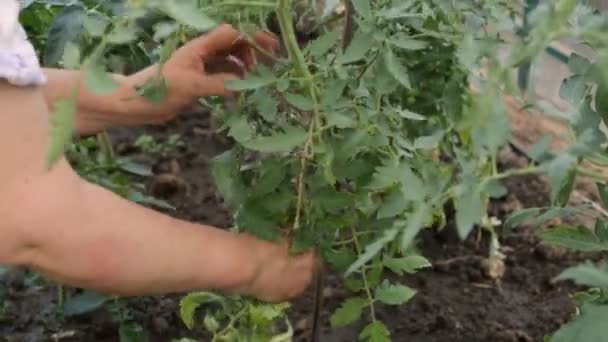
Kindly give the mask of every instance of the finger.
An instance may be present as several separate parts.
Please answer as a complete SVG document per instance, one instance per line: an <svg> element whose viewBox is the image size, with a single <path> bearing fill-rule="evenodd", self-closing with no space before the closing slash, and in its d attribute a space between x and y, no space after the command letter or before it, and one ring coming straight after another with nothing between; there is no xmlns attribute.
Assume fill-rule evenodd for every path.
<svg viewBox="0 0 608 342"><path fill-rule="evenodd" d="M226 24L222 24L209 33L192 40L183 47L184 50L194 52L199 57L203 58L223 53L231 50L241 39L241 33L230 25Z"/></svg>
<svg viewBox="0 0 608 342"><path fill-rule="evenodd" d="M196 88L200 90L198 95L202 97L209 96L231 96L235 93L226 89L226 82L240 79L237 75L230 73L218 73L209 76L201 77L199 83Z"/></svg>
<svg viewBox="0 0 608 342"><path fill-rule="evenodd" d="M269 32L263 31L259 31L255 33L254 38L255 42L261 47L268 52L274 55L278 50L280 46L280 42L278 38L273 34Z"/></svg>

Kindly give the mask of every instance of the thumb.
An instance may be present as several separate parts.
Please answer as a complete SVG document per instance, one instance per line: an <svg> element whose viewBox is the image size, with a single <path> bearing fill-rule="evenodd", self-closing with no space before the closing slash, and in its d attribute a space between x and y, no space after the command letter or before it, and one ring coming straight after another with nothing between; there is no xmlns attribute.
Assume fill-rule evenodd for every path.
<svg viewBox="0 0 608 342"><path fill-rule="evenodd" d="M226 82L240 79L237 75L230 73L217 73L210 75L205 75L199 79L199 84L196 85L197 88L196 92L202 97L211 96L233 96L235 92L226 89Z"/></svg>

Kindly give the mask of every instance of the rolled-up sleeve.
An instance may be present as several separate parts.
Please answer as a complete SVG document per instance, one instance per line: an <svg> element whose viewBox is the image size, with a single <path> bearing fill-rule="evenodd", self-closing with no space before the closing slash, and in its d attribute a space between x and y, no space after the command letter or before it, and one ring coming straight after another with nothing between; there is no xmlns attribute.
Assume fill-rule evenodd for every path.
<svg viewBox="0 0 608 342"><path fill-rule="evenodd" d="M19 21L20 3L16 0L0 0L0 36L0 79L8 81L12 85L24 87L31 86L39 86L46 83L46 79L39 62L38 57L25 32Z"/></svg>

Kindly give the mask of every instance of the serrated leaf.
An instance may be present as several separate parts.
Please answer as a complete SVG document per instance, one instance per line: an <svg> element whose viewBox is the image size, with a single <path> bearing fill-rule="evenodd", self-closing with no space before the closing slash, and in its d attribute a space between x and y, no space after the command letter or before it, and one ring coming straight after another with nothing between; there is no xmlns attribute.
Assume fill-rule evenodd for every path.
<svg viewBox="0 0 608 342"><path fill-rule="evenodd" d="M393 272L399 275L403 275L404 273L413 274L421 269L431 267L432 265L427 259L419 255L412 255L409 256L398 258L387 257L383 259L383 264Z"/></svg>
<svg viewBox="0 0 608 342"><path fill-rule="evenodd" d="M408 203L401 192L402 191L394 191L384 198L379 208L377 215L377 219L382 219L391 218L401 214L407 209Z"/></svg>
<svg viewBox="0 0 608 342"><path fill-rule="evenodd" d="M338 31L329 31L313 41L310 46L310 51L311 55L315 57L319 57L323 56L330 51L330 50L336 43L338 41L339 35Z"/></svg>
<svg viewBox="0 0 608 342"><path fill-rule="evenodd" d="M381 321L376 321L371 323L364 328L360 334L359 338L368 342L391 342L390 336L390 332L387 327Z"/></svg>
<svg viewBox="0 0 608 342"><path fill-rule="evenodd" d="M111 297L105 295L90 291L86 291L67 299L63 307L63 314L68 317L72 316L76 316L92 312L98 309L104 305Z"/></svg>
<svg viewBox="0 0 608 342"><path fill-rule="evenodd" d="M585 75L590 69L592 65L589 59L581 55L576 53L572 53L568 61L568 66L571 73L579 75Z"/></svg>
<svg viewBox="0 0 608 342"><path fill-rule="evenodd" d="M48 66L53 65L58 65L64 54L64 49L66 44L71 41L75 41L82 31L83 27L83 17L87 14L82 6L76 4L64 7L57 15L48 31L47 41L44 62L44 64Z"/></svg>
<svg viewBox="0 0 608 342"><path fill-rule="evenodd" d="M241 143L245 142L249 140L254 136L255 132L254 128L250 124L246 116L238 116L236 119L230 122L230 128L228 132L228 135L233 138L238 142Z"/></svg>
<svg viewBox="0 0 608 342"><path fill-rule="evenodd" d="M587 86L586 81L584 76L580 75L574 75L567 78L563 81L559 92L559 96L574 106L578 106L583 99L586 94L587 90Z"/></svg>
<svg viewBox="0 0 608 342"><path fill-rule="evenodd" d="M371 18L372 14L372 10L370 0L351 0L356 12L364 18Z"/></svg>
<svg viewBox="0 0 608 342"><path fill-rule="evenodd" d="M83 17L83 25L86 30L91 36L95 37L99 37L103 36L106 30L110 23L108 19L103 16L99 13L90 13Z"/></svg>
<svg viewBox="0 0 608 342"><path fill-rule="evenodd" d="M473 188L474 189L467 189L458 199L456 207L456 220L458 233L461 239L466 239L476 224L480 222L482 218L486 213L485 208L481 199L481 195L478 190Z"/></svg>
<svg viewBox="0 0 608 342"><path fill-rule="evenodd" d="M80 65L81 57L80 48L75 44L71 42L67 42L64 49L64 54L62 60L63 64L66 69L77 69Z"/></svg>
<svg viewBox="0 0 608 342"><path fill-rule="evenodd" d="M390 38L389 38L388 42L393 45L401 49L413 51L425 49L429 45L426 41L410 38L406 36L402 33L398 33L398 34Z"/></svg>
<svg viewBox="0 0 608 342"><path fill-rule="evenodd" d="M209 31L217 26L217 23L201 11L195 4L195 2L187 0L167 0L163 2L163 8L168 15L179 22L187 26L189 26L203 32Z"/></svg>
<svg viewBox="0 0 608 342"><path fill-rule="evenodd" d="M505 230L509 230L517 227L526 221L527 221L540 215L541 210L538 208L527 208L519 211L513 214L505 221L504 226Z"/></svg>
<svg viewBox="0 0 608 342"><path fill-rule="evenodd" d="M360 60L365 57L372 47L374 42L371 36L359 30L355 34L353 39L347 48L343 55L338 58L337 62L341 64L349 64Z"/></svg>
<svg viewBox="0 0 608 342"><path fill-rule="evenodd" d="M384 55L384 59L388 70L393 77L402 85L407 89L411 89L412 87L407 70L401 63L395 55L392 50L387 50Z"/></svg>
<svg viewBox="0 0 608 342"><path fill-rule="evenodd" d="M108 37L108 41L110 44L121 45L130 43L136 40L139 31L138 27L134 25L121 26L113 29L111 33Z"/></svg>
<svg viewBox="0 0 608 342"><path fill-rule="evenodd" d="M543 232L541 236L544 241L553 244L565 247L573 250L587 252L591 252L608 251L608 243L600 241L589 228L583 227L556 227Z"/></svg>
<svg viewBox="0 0 608 342"><path fill-rule="evenodd" d="M378 286L375 290L375 299L385 304L390 305L401 305L406 303L416 295L416 291L404 285L399 284L393 285L388 282L386 279L383 283Z"/></svg>
<svg viewBox="0 0 608 342"><path fill-rule="evenodd" d="M608 264L597 265L597 266L590 262L587 262L567 269L555 278L554 281L571 280L577 284L583 286L603 288L608 288Z"/></svg>
<svg viewBox="0 0 608 342"><path fill-rule="evenodd" d="M342 303L340 307L334 312L330 318L330 322L331 326L335 328L340 327L346 326L355 322L359 320L361 316L363 309L368 305L367 301L362 298L357 297L351 298Z"/></svg>
<svg viewBox="0 0 608 342"><path fill-rule="evenodd" d="M278 81L270 74L260 75L250 74L248 77L242 80L235 80L227 81L225 85L228 90L238 91L251 90L257 89L268 86Z"/></svg>
<svg viewBox="0 0 608 342"><path fill-rule="evenodd" d="M424 226L427 221L430 214L430 206L426 203L420 202L412 214L409 215L402 234L401 249L405 251L410 247L412 243L415 238L419 233Z"/></svg>
<svg viewBox="0 0 608 342"><path fill-rule="evenodd" d="M608 315L608 305L592 304L585 304L580 310L580 314L574 317L572 321L561 327L551 338L551 342L608 342L608 326L605 322L605 319Z"/></svg>
<svg viewBox="0 0 608 342"><path fill-rule="evenodd" d="M414 142L414 147L417 149L421 149L428 150L437 148L438 145L442 140L444 136L444 132L442 131L438 131L433 134L429 136L425 136L416 138Z"/></svg>
<svg viewBox="0 0 608 342"><path fill-rule="evenodd" d="M96 65L91 65L87 70L85 77L85 85L87 89L96 94L102 95L106 95L112 93L118 89L119 85L117 81L113 79L111 75L103 70L100 66Z"/></svg>
<svg viewBox="0 0 608 342"><path fill-rule="evenodd" d="M55 104L55 109L51 115L50 140L47 155L47 166L50 168L61 158L66 148L71 142L73 137L75 117L77 110L76 103L72 100L63 99L57 101Z"/></svg>
<svg viewBox="0 0 608 342"><path fill-rule="evenodd" d="M364 251L354 263L350 266L346 272L346 276L347 276L358 270L379 254L380 251L389 243L394 240L398 233L398 228L393 228L385 231L382 237L371 243L366 246Z"/></svg>
<svg viewBox="0 0 608 342"><path fill-rule="evenodd" d="M288 103L297 109L301 110L302 111L311 111L314 109L314 105L312 100L308 97L299 94L291 93L284 93L283 96Z"/></svg>
<svg viewBox="0 0 608 342"><path fill-rule="evenodd" d="M399 116L405 119L417 121L426 121L427 119L423 116L406 109L400 108L395 108L395 110Z"/></svg>
<svg viewBox="0 0 608 342"><path fill-rule="evenodd" d="M234 150L229 150L219 155L213 159L211 166L211 172L216 186L219 192L227 204L234 207L241 202L241 199L244 194L244 190L242 188L238 172L238 159Z"/></svg>
<svg viewBox="0 0 608 342"><path fill-rule="evenodd" d="M561 154L548 164L547 170L549 181L551 188L551 200L554 205L559 206L563 206L567 204L573 189L575 180L577 173L577 158L569 154Z"/></svg>
<svg viewBox="0 0 608 342"><path fill-rule="evenodd" d="M353 128L357 126L357 122L353 117L349 116L344 113L335 111L325 113L326 122L328 127L335 127L343 129L346 128Z"/></svg>
<svg viewBox="0 0 608 342"><path fill-rule="evenodd" d="M243 143L246 148L260 152L271 153L290 152L295 148L304 144L308 137L308 133L303 128L294 126L289 126L282 132L278 132L270 136L258 137Z"/></svg>
<svg viewBox="0 0 608 342"><path fill-rule="evenodd" d="M223 298L212 293L206 292L194 292L196 293L191 293L184 297L180 301L180 317L188 329L193 329L194 325L194 318L196 310L202 305L208 303L216 302L217 303L221 303L225 300Z"/></svg>

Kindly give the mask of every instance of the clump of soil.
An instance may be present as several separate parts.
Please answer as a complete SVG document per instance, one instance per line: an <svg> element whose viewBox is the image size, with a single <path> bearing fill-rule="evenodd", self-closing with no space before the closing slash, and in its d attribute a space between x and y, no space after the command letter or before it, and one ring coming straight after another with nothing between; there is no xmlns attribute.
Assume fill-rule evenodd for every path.
<svg viewBox="0 0 608 342"><path fill-rule="evenodd" d="M419 291L409 304L398 307L379 306L377 315L391 330L394 341L438 342L517 342L538 341L555 330L569 318L575 309L571 296L577 289L570 283L552 283L552 279L564 269L590 256L570 253L541 244L531 229L502 233L501 240L506 256L506 274L498 282L484 276L482 262L487 255L486 238L477 239L477 233L463 243L456 236L451 226L440 232L429 229L420 236L419 245L422 254L433 262L434 267L399 280ZM215 190L209 168L210 159L228 147L225 140L210 133L208 117L199 115L185 116L165 127L117 130L112 136L119 153L132 156L154 168L155 176L145 180L151 192L177 207L175 211L165 210L171 215L187 220L223 227L230 226L231 216ZM54 288L47 285L37 287L18 282L9 284L0 322L0 341L51 341L54 333L63 332L61 341L118 341L118 328L107 309L62 322L56 318ZM150 341L165 341L190 335L177 316L179 297L161 297L133 298L128 303L133 320L144 326L152 336ZM500 218L522 207L537 206L547 203L548 189L542 179L532 177L505 182L509 192L505 198L492 204L491 213ZM330 329L328 325L330 315L349 294L342 289L340 275L328 275L323 293L325 297L322 318L324 325L321 338L323 342L357 341L358 332L365 322L341 329ZM171 134L179 134L184 144L172 152L154 156L140 155L132 143L142 133L150 134L161 142ZM311 323L312 293L295 303L290 317L297 329L297 341L307 341ZM507 155L503 157L504 167L512 165Z"/></svg>

